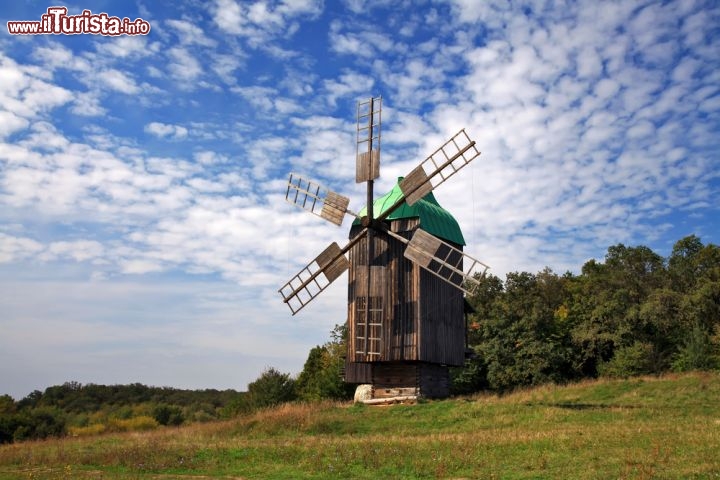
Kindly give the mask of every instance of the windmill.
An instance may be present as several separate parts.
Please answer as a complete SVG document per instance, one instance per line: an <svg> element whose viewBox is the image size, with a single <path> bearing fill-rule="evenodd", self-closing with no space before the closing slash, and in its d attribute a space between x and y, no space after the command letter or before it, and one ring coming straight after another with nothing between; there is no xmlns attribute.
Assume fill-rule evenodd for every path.
<svg viewBox="0 0 720 480"><path fill-rule="evenodd" d="M357 103L356 183L366 183L367 204L358 214L349 210L349 198L294 173L290 173L286 193L287 201L340 227L347 214L355 217L347 243L341 248L335 241L278 290L294 316L347 270L348 272L348 333L345 382L372 385L372 399L380 401L390 398L444 397L449 394L449 366L462 366L465 356L465 294L471 294L489 267L463 252L464 239L454 218L437 203L432 191L481 154L463 128L438 148L405 177L401 177L393 189L378 199L374 199L374 180L379 178L382 98L376 97Z"/></svg>

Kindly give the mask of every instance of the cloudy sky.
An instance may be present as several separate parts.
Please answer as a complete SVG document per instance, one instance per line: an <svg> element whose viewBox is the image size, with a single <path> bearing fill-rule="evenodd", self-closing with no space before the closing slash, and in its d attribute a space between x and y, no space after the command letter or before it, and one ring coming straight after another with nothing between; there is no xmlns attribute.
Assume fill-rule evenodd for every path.
<svg viewBox="0 0 720 480"><path fill-rule="evenodd" d="M364 186L354 184L355 103L372 95L383 96L382 165L377 190L380 194L463 126L483 154L435 192L438 201L458 218L468 244L465 251L489 264L495 276L519 270L577 271L588 258L601 258L610 244L645 245L666 256L676 240L694 233L706 243L720 243L720 7L716 1L582 1L548 6L548 2L322 0L88 2L66 4L69 15L90 11L150 23L149 35L9 35L6 21L39 19L53 3L29 1L3 6L0 40L0 391L21 398L34 390L71 380L107 384L136 382L184 388L244 388L267 366L298 374L310 348L327 340L334 325L345 321L345 276L293 318L276 290L332 241L345 242L351 220L337 228L284 202L286 174L299 171L350 197L354 212L363 206Z"/></svg>

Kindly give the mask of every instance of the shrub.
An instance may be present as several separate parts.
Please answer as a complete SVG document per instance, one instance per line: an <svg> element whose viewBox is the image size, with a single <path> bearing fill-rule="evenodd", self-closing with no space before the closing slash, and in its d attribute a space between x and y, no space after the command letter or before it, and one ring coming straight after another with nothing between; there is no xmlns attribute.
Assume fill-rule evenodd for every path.
<svg viewBox="0 0 720 480"><path fill-rule="evenodd" d="M713 343L711 336L706 331L699 323L695 323L693 327L688 333L684 343L680 348L672 363L672 369L675 371L706 370L717 368L718 364L716 354L717 347Z"/></svg>
<svg viewBox="0 0 720 480"><path fill-rule="evenodd" d="M451 368L451 393L454 395L462 395L474 393L482 390L488 388L487 373L487 367L481 357L477 356L466 360L463 367Z"/></svg>
<svg viewBox="0 0 720 480"><path fill-rule="evenodd" d="M69 435L76 437L81 437L97 435L102 433L106 431L107 427L103 424L93 424L88 426L76 427L69 427L68 430Z"/></svg>
<svg viewBox="0 0 720 480"><path fill-rule="evenodd" d="M295 383L289 374L284 374L272 367L267 369L253 382L248 385L248 393L251 403L254 408L261 408L275 405L286 402L292 401L296 398L295 391Z"/></svg>
<svg viewBox="0 0 720 480"><path fill-rule="evenodd" d="M63 412L55 408L49 407L39 407L16 415L17 427L13 434L13 440L28 440L43 439L55 436L63 436L66 432L66 424Z"/></svg>
<svg viewBox="0 0 720 480"><path fill-rule="evenodd" d="M158 423L154 418L147 416L140 416L127 419L110 419L107 426L109 431L117 432L138 431L145 431L154 429L158 427Z"/></svg>
<svg viewBox="0 0 720 480"><path fill-rule="evenodd" d="M617 349L610 361L601 364L598 369L601 376L625 378L633 376L651 373L652 369L653 347L650 343L636 342L631 345Z"/></svg>
<svg viewBox="0 0 720 480"><path fill-rule="evenodd" d="M155 407L153 414L154 419L161 425L167 426L168 425L177 426L183 423L184 419L182 411L180 407L172 405L161 404Z"/></svg>

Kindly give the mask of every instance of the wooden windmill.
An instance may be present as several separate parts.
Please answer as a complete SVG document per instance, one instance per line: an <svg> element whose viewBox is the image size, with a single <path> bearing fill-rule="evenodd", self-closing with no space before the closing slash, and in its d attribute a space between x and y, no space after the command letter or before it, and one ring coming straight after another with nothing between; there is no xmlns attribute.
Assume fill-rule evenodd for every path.
<svg viewBox="0 0 720 480"><path fill-rule="evenodd" d="M285 200L340 226L347 213L356 217L350 231L349 241L343 248L334 242L282 287L279 291L294 315L324 290L345 271L349 269L348 304L348 335L345 382L371 385L373 398L445 397L449 394L448 366L458 366L464 363L465 347L464 293L471 293L489 267L461 251L464 241L456 220L437 203L431 191L481 154L463 128L437 149L384 196L374 200L373 183L379 176L381 128L381 97L358 103L356 182L367 184L367 206L357 214L349 210L349 198L327 189L313 181L290 173Z"/></svg>

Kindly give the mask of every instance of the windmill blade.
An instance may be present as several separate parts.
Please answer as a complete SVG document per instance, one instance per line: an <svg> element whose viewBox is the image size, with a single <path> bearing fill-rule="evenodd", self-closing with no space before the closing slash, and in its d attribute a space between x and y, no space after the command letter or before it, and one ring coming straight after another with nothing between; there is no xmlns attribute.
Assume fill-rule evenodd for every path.
<svg viewBox="0 0 720 480"><path fill-rule="evenodd" d="M386 232L393 237L407 244L404 256L441 279L460 289L468 295L472 295L489 267L480 261L464 253L450 244L428 233L421 229L417 229L409 241L403 237L390 231Z"/></svg>
<svg viewBox="0 0 720 480"><path fill-rule="evenodd" d="M294 315L323 291L349 268L349 263L345 255L367 232L366 228L342 249L334 242L329 246L290 280L278 290L286 303Z"/></svg>
<svg viewBox="0 0 720 480"><path fill-rule="evenodd" d="M326 249L282 287L279 289L284 301L289 307L294 315L324 290L345 271L349 268L349 263L337 243L333 242Z"/></svg>
<svg viewBox="0 0 720 480"><path fill-rule="evenodd" d="M286 201L306 210L313 214L339 226L342 224L345 214L350 213L355 216L357 215L348 210L349 198L341 195L326 188L316 182L303 178L296 174L291 173L288 181L286 193Z"/></svg>
<svg viewBox="0 0 720 480"><path fill-rule="evenodd" d="M462 129L434 152L400 182L400 188L408 205L412 205L429 193L481 154L475 146L475 141L471 141L464 129Z"/></svg>
<svg viewBox="0 0 720 480"><path fill-rule="evenodd" d="M381 134L381 123L382 101L382 97L375 97L363 102L359 102L357 106L356 159L356 183L360 183L373 180L379 177L380 146Z"/></svg>

